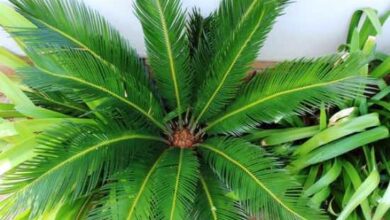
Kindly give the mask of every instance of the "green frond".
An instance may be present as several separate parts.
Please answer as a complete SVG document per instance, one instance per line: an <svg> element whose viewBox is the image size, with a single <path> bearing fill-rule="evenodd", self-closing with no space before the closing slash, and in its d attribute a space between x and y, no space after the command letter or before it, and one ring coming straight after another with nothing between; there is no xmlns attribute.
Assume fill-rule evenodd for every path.
<svg viewBox="0 0 390 220"><path fill-rule="evenodd" d="M19 73L23 78L25 83L31 87L40 91L47 92L60 92L72 100L83 102L99 101L103 99L108 99L112 101L102 107L111 108L119 108L128 109L133 112L137 113L139 117L146 119L152 124L165 131L165 127L162 123L163 113L160 104L155 98L152 92L145 87L138 85L136 81L133 81L132 85L125 85L118 74L112 73L113 69L96 61L93 57L86 53L78 51L63 51L56 54L48 54L42 57L38 52L31 49L28 54L34 61L35 66L30 68L20 69Z"/></svg>
<svg viewBox="0 0 390 220"><path fill-rule="evenodd" d="M0 92L6 95L8 99L18 107L28 105L33 106L33 105L42 107L51 110L69 115L75 116L79 116L86 113L87 110L85 109L77 103L73 102L65 97L65 96L58 92L54 93L42 93L44 92L33 91L22 84L19 76L14 74L10 74L6 75L0 74ZM29 60L27 58L23 58L4 48L0 46L0 66L4 66L14 72L19 69L24 68L31 67ZM4 113L8 119L12 117L12 111L9 115L7 112L3 111L0 115L1 118ZM0 67L0 72L2 71ZM18 16L22 17L21 15Z"/></svg>
<svg viewBox="0 0 390 220"><path fill-rule="evenodd" d="M236 194L243 206L250 214L258 216L264 219L324 219L325 217L318 211L310 208L309 202L302 198L299 186L291 175L280 168L280 164L263 150L257 146L240 139L230 139L214 138L208 140L204 143L200 144L199 151L212 168L218 175Z"/></svg>
<svg viewBox="0 0 390 220"><path fill-rule="evenodd" d="M114 175L109 183L100 190L103 195L97 203L96 208L92 209L89 214L89 219L103 220L105 219L109 220L138 219L149 219L153 217L153 213L158 214L154 208L153 210L153 202L155 198L154 191L154 185L160 183L153 177L163 157L163 152L158 153L156 150L155 155L144 154L139 157L135 158L133 162L129 168Z"/></svg>
<svg viewBox="0 0 390 220"><path fill-rule="evenodd" d="M114 183L105 186L106 196L101 200L97 209L92 211L90 215L91 219L126 219L130 220L157 219L185 219L189 217L192 206L196 196L196 187L198 179L198 162L192 150L169 148L159 155L137 158L127 170L118 174L113 179Z"/></svg>
<svg viewBox="0 0 390 220"><path fill-rule="evenodd" d="M202 166L201 169L200 181L198 195L194 211L194 218L200 220L206 219L215 220L245 220L249 218L245 214L241 209L239 203L228 196L229 191L226 188L220 181L214 173L206 166Z"/></svg>
<svg viewBox="0 0 390 220"><path fill-rule="evenodd" d="M12 217L26 209L31 208L31 217L36 216L51 208L57 203L64 199L70 199L70 201L74 201L81 196L86 195L93 190L100 184L108 179L112 173L127 166L131 161L132 156L138 149L147 147L150 143L163 142L161 138L141 132L137 132L127 131L127 129L112 125L96 126L90 125L80 126L71 123L56 127L44 133L38 137L38 142L41 146L37 148L35 152L37 156L32 159L25 162L13 170L5 174L0 185L1 194L9 194L7 200L1 202L0 206L5 212L7 217Z"/></svg>
<svg viewBox="0 0 390 220"><path fill-rule="evenodd" d="M39 216L40 217L33 218L38 220L49 219L57 220L61 219L65 220L82 219L86 219L88 210L92 204L90 203L92 202L91 197L93 196L86 196L88 197L83 197L75 201L70 203L64 202L57 203L53 208L43 213ZM29 209L28 211L23 213L15 218L15 220L30 220L29 215L31 212Z"/></svg>
<svg viewBox="0 0 390 220"><path fill-rule="evenodd" d="M112 30L106 21L95 12L89 9L81 3L64 0L52 2L31 0L27 1L21 1L15 0L14 3L22 15L31 20L36 26L31 28L21 28L18 23L6 28L17 40L23 43L23 47L34 63L35 72L22 70L18 71L27 78L26 83L33 88L48 92L59 91L63 93L73 94L73 98L81 99L82 95L87 100L80 100L89 102L102 98L113 98L119 104L128 108L138 113L161 129L166 130L161 122L163 110L151 87L141 63L125 42L116 31ZM84 92L79 90L76 96L73 87L78 87L90 90ZM86 21L92 24L86 30L81 23ZM42 11L46 11L48 16L42 16ZM144 98L147 93L150 99ZM113 62L108 62L109 58L112 58ZM50 19L53 15L56 19ZM66 77L59 75L67 75Z"/></svg>
<svg viewBox="0 0 390 220"><path fill-rule="evenodd" d="M196 187L198 183L199 173L199 163L194 151L187 149L172 148L165 153L156 171L155 183L156 203L162 217L164 219L174 220L179 219L186 219L190 218L190 213L194 204L196 196Z"/></svg>
<svg viewBox="0 0 390 220"><path fill-rule="evenodd" d="M373 84L373 80L368 79L359 74L359 70L366 64L366 60L359 54L352 54L345 60L339 56L322 58L311 60L304 59L296 61L282 63L259 74L245 87L242 93L223 115L212 120L208 125L207 130L211 133L232 133L239 134L247 131L262 123L269 123L279 120L284 117L296 114L300 115L313 112L313 108L317 108L323 103L329 105L343 104L345 100L352 99L364 93L367 88L365 84Z"/></svg>
<svg viewBox="0 0 390 220"><path fill-rule="evenodd" d="M191 89L191 78L188 61L189 57L188 39L185 33L185 15L181 8L181 4L180 0L152 0L148 1L140 0L136 0L136 11L143 27L149 62L161 93L166 100L170 108L179 112L185 111L189 105Z"/></svg>
<svg viewBox="0 0 390 220"><path fill-rule="evenodd" d="M79 50L88 52L98 60L114 69L125 78L128 77L135 77L137 81L145 86L149 85L142 61L137 56L135 50L131 48L127 40L122 37L121 34L110 25L103 16L88 7L82 1L60 0L56 1L44 0L10 0L17 8L18 12L31 21L37 28L31 28L19 29L10 25L5 28L13 32L17 32L21 31L28 35L34 36L25 41L27 44L45 47L55 46L60 47L64 46L68 50Z"/></svg>
<svg viewBox="0 0 390 220"><path fill-rule="evenodd" d="M189 14L189 19L187 23L187 33L189 41L190 51L190 57L194 57L198 51L199 50L207 44L211 43L210 40L212 40L213 32L212 27L213 29L214 18L214 14L212 14L206 17L203 17L201 13L200 9L196 8Z"/></svg>
<svg viewBox="0 0 390 220"><path fill-rule="evenodd" d="M70 99L60 92L50 92L36 91L31 92L25 92L27 95L35 105L58 112L64 113L64 114L76 117L80 117L84 116L89 112L89 108L83 103Z"/></svg>
<svg viewBox="0 0 390 220"><path fill-rule="evenodd" d="M216 35L213 41L213 46L216 53L209 62L211 62L209 72L206 79L198 92L198 99L195 106L195 111L196 121L204 121L220 112L236 95L238 90L242 84L242 81L246 76L251 64L255 59L262 44L276 17L281 13L285 0L272 0L267 1L257 0L243 0L239 1L233 0L223 0L221 5L215 16Z"/></svg>
<svg viewBox="0 0 390 220"><path fill-rule="evenodd" d="M93 196L86 196L88 197L83 197L75 201L76 202L62 204L58 209L58 210L55 214L55 219L66 219L64 220L78 219L76 220L86 219L89 210L93 200L92 201Z"/></svg>
<svg viewBox="0 0 390 220"><path fill-rule="evenodd" d="M193 93L195 99L199 88L203 84L207 77L210 62L209 62L214 53L213 47L212 43L214 38L215 23L214 14L212 14L206 17L203 17L199 9L194 9L189 16L189 20L187 26L187 32L190 44L191 70L194 78Z"/></svg>

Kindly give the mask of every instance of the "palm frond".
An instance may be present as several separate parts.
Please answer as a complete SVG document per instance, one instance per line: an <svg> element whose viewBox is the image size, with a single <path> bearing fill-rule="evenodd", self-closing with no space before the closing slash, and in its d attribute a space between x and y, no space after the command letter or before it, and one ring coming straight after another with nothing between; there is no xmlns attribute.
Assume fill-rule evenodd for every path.
<svg viewBox="0 0 390 220"><path fill-rule="evenodd" d="M114 125L101 127L92 125L78 126L74 124L66 124L52 129L40 135L38 142L43 146L36 148L37 156L30 160L25 162L4 176L0 185L1 194L9 194L8 199L2 202L0 205L8 217L14 216L27 208L31 208L31 216L36 216L51 208L57 203L66 198L74 201L81 196L85 195L92 191L95 187L108 179L110 175L117 170L127 166L131 160L132 156L139 148L143 148L151 143L162 142L161 138L141 132L132 132L120 127Z"/></svg>
<svg viewBox="0 0 390 220"><path fill-rule="evenodd" d="M15 32L21 31L26 34L35 36L27 40L27 44L49 47L54 45L58 47L64 46L68 50L77 50L86 51L98 60L112 68L117 69L117 73L122 74L124 78L133 77L137 79L137 81L145 86L150 86L142 62L137 56L135 50L131 48L128 42L122 37L120 33L116 30L97 12L89 8L82 1L61 0L57 1L43 0L11 0L12 3L17 6L17 11L36 25L37 31L32 28L14 29ZM13 27L6 27L12 32Z"/></svg>
<svg viewBox="0 0 390 220"><path fill-rule="evenodd" d="M154 186L160 182L155 182L154 174L163 157L165 151L161 152L153 152L155 155L144 153L135 159L129 168L116 174L110 179L110 183L104 186L100 191L104 194L95 206L96 208L92 209L89 214L89 219L104 220L141 219L149 219L159 212L153 209L152 205L155 198L154 191Z"/></svg>
<svg viewBox="0 0 390 220"><path fill-rule="evenodd" d="M196 98L196 95L200 86L203 84L207 77L210 61L209 63L210 57L212 57L214 53L212 42L215 36L214 35L215 24L214 13L206 17L203 17L199 9L194 9L189 16L189 20L187 26L187 32L189 40L190 46L191 70L194 78L193 93L194 98Z"/></svg>
<svg viewBox="0 0 390 220"><path fill-rule="evenodd" d="M32 100L35 105L58 112L61 112L67 115L70 115L76 117L81 117L88 113L89 109L88 108L85 104L77 102L68 98L64 95L59 92L52 92L46 93L42 91L38 92L39 91L35 91L31 92L25 92L30 99Z"/></svg>
<svg viewBox="0 0 390 220"><path fill-rule="evenodd" d="M87 216L88 209L90 208L92 200L91 201L92 196L87 196L76 200L76 201L69 203L66 202L68 201L61 202L56 204L56 206L49 210L44 212L38 217L35 219L85 219ZM30 210L27 211L17 216L15 219L20 220L24 220L29 219Z"/></svg>
<svg viewBox="0 0 390 220"><path fill-rule="evenodd" d="M263 150L257 146L240 139L232 139L214 138L208 140L204 143L200 144L199 150L209 164L222 180L236 193L242 204L250 214L258 216L264 219L322 219L326 218L320 212L309 207L309 202L301 199L301 193L299 186L291 176L285 171L280 168L280 164ZM297 203L298 200L303 202Z"/></svg>
<svg viewBox="0 0 390 220"><path fill-rule="evenodd" d="M27 74L27 78L32 79L30 86L37 89L48 89L63 88L61 92L67 89L69 94L74 94L72 86L65 88L62 82L67 80L76 83L78 87L91 89L95 91L89 91L84 95L99 94L99 97L93 96L88 98L111 97L123 105L138 113L161 129L166 130L161 122L163 110L154 94L141 64L127 47L125 41L120 40L119 34L112 30L104 19L80 3L63 0L54 2L33 0L31 1L14 1L20 12L33 22L37 26L32 28L20 28L18 23L6 28L16 39L23 43L23 47L34 63L37 70L32 72L38 75L36 81L33 76ZM126 66L136 72L129 73L104 59L91 49L79 41L88 41L95 38L96 43L91 45L103 51L99 52L113 53L114 60L123 60L122 66ZM59 9L64 20L58 20L43 22L40 17L41 9L49 14L54 12ZM83 19L93 24L92 32L80 31L68 33L74 31L73 26L69 21L75 22L74 27L81 24L79 19ZM61 26L61 22L66 23L62 28L69 28L63 31L47 24L55 21L59 22L53 25ZM34 84L43 85L49 85L55 82L53 86L41 88ZM112 49L110 40L119 49L123 52ZM72 34L83 39L78 40L72 39ZM30 71L18 71L24 74ZM145 94L149 95L149 99L145 99ZM59 76L66 73L67 77ZM71 19L75 15L80 17ZM107 35L107 39L100 39ZM121 57L114 57L117 53ZM52 80L53 76L57 80ZM96 33L101 35L95 36Z"/></svg>
<svg viewBox="0 0 390 220"><path fill-rule="evenodd" d="M216 14L215 19L217 30L213 45L216 53L212 58L208 75L204 83L200 88L198 92L198 99L195 108L196 122L206 120L220 112L236 95L238 89L242 83L251 64L256 57L259 50L276 17L281 13L285 0L272 1L250 0L237 1L233 0L224 0Z"/></svg>
<svg viewBox="0 0 390 220"><path fill-rule="evenodd" d="M136 159L126 171L120 173L113 178L114 183L107 185L104 189L107 195L102 199L98 208L92 211L91 216L92 219L154 219L187 219L195 198L196 186L198 178L198 162L192 150L170 148L156 156L151 155L146 157L144 155L140 158Z"/></svg>
<svg viewBox="0 0 390 220"><path fill-rule="evenodd" d="M202 166L202 171L200 177L199 192L196 203L195 208L194 218L201 220L205 219L216 220L220 219L229 220L244 220L248 219L248 218L240 207L237 201L235 201L231 198L227 197L229 192L226 188L220 181L214 173L206 166Z"/></svg>
<svg viewBox="0 0 390 220"><path fill-rule="evenodd" d="M90 196L83 197L71 203L66 203L61 206L58 210L56 214L56 219L61 219L59 218L66 219L86 219L89 210L91 205L92 205L92 200L93 196L94 195Z"/></svg>
<svg viewBox="0 0 390 220"><path fill-rule="evenodd" d="M188 219L194 204L196 195L196 187L198 182L199 172L199 162L193 150L173 148L166 152L157 169L155 178L156 186L155 190L156 194L156 204L163 218L171 220L178 219Z"/></svg>
<svg viewBox="0 0 390 220"><path fill-rule="evenodd" d="M112 73L113 69L96 61L89 54L78 51L63 51L56 54L47 54L43 56L32 47L28 52L30 57L34 60L35 66L18 70L19 74L23 77L25 83L35 89L45 92L60 92L72 100L78 101L82 103L85 102L98 101L102 99L108 99L112 101L105 106L108 108L118 108L122 107L136 113L142 118L147 119L150 123L164 130L166 126L162 125L163 111L159 103L154 96L152 92L145 87L139 86L135 80L131 85L126 85L118 75Z"/></svg>
<svg viewBox="0 0 390 220"><path fill-rule="evenodd" d="M359 70L366 64L366 60L358 54L352 54L347 60L343 60L339 57L329 57L310 60L303 59L296 61L282 63L256 76L244 89L242 93L232 105L227 110L225 114L212 120L208 125L207 130L212 133L230 133L239 134L247 131L264 122L269 123L294 114L300 115L313 112L313 108L318 108L321 103L329 105L335 105L344 103L346 99L352 99L364 93L367 84L373 83L373 81L364 77L359 74Z"/></svg>
<svg viewBox="0 0 390 220"><path fill-rule="evenodd" d="M191 89L191 78L188 61L189 57L188 39L185 33L185 15L181 9L181 4L180 0L150 0L152 1L136 0L136 10L144 31L149 61L158 85L163 96L166 100L171 110L176 110L180 113L187 109L189 104Z"/></svg>

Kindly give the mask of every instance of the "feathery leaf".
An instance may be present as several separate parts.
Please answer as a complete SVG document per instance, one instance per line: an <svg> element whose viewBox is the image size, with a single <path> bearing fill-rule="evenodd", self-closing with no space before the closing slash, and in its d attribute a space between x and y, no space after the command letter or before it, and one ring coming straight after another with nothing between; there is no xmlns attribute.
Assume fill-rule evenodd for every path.
<svg viewBox="0 0 390 220"><path fill-rule="evenodd" d="M185 15L181 8L181 4L180 0L152 0L148 1L140 0L136 0L136 11L143 27L147 49L149 61L161 93L166 100L171 110L177 110L179 113L188 108L191 89L191 76L188 67L189 54L188 41L185 31Z"/></svg>
<svg viewBox="0 0 390 220"><path fill-rule="evenodd" d="M239 134L244 133L262 123L270 123L293 114L303 114L313 112L313 108L317 108L323 103L333 105L341 104L347 99L353 99L365 91L367 83L373 83L373 81L359 75L359 69L367 62L358 54L352 54L344 61L337 57L329 57L312 60L308 60L304 59L299 61L287 62L282 63L256 76L244 89L242 93L223 115L212 120L208 125L207 130L212 133L230 133Z"/></svg>
<svg viewBox="0 0 390 220"><path fill-rule="evenodd" d="M90 192L99 184L104 181L116 170L127 165L137 148L147 146L151 142L163 142L160 138L148 134L128 131L125 129L114 126L105 127L103 128L90 125L80 126L73 124L59 126L46 132L40 136L38 141L42 146L36 149L37 156L31 160L27 161L5 175L0 185L1 192L10 194L9 198L0 204L6 211L6 216L11 217L27 208L31 205L31 216L35 216L40 214L60 201L66 198L72 201L76 200L79 196L84 195Z"/></svg>
<svg viewBox="0 0 390 220"><path fill-rule="evenodd" d="M135 77L137 81L145 86L149 85L142 62L137 56L135 50L131 48L128 42L121 35L121 34L110 25L103 16L88 7L82 1L60 0L56 1L44 0L11 0L12 3L16 5L19 12L36 25L37 28L14 29L17 31L21 31L33 36L27 40L28 44L33 45L39 45L47 47L54 46L64 46L66 50L86 51L101 62L117 70L118 74L123 74L123 78L130 77ZM9 27L11 31L13 27Z"/></svg>
<svg viewBox="0 0 390 220"><path fill-rule="evenodd" d="M19 71L29 79L25 82L33 88L45 90L48 86L53 90L68 90L68 93L74 94L73 87L75 83L82 88L89 88L95 91L86 91L86 95L97 94L103 94L112 98L142 115L158 127L165 130L161 122L163 111L158 100L153 93L142 64L126 41L122 39L118 32L112 29L104 19L94 11L88 8L82 3L65 0L56 1L16 0L12 2L18 7L18 11L37 26L29 28L20 27L18 23L6 28L14 37L23 43L25 51L33 61L37 70ZM62 83L64 80L75 82L66 89ZM82 25L86 20L90 23L87 29ZM61 73L69 76L60 78ZM145 99L145 94L149 95L149 99ZM91 96L96 99L101 97ZM44 17L42 11L46 12ZM43 75L42 77L34 75Z"/></svg>
<svg viewBox="0 0 390 220"><path fill-rule="evenodd" d="M216 31L213 46L216 53L212 58L209 71L210 72L198 92L198 99L195 108L196 122L201 120L204 121L217 114L236 96L238 89L241 85L251 64L256 57L259 50L276 17L280 14L285 2L284 0L269 0L265 1L259 0L243 0L239 1L233 0L223 0L215 17L216 27L218 27Z"/></svg>
<svg viewBox="0 0 390 220"><path fill-rule="evenodd" d="M194 9L192 13L189 16L189 20L187 26L187 32L190 44L191 71L192 71L194 80L193 91L193 98L197 99L196 98L197 93L201 86L204 82L206 80L210 63L210 57L212 57L215 52L213 48L212 42L214 38L215 22L215 16L216 15L212 14L207 17L202 16L199 9Z"/></svg>
<svg viewBox="0 0 390 220"><path fill-rule="evenodd" d="M186 219L190 217L189 215L195 201L196 195L196 187L198 182L199 172L198 170L199 166L198 159L193 151L188 149L182 149L174 148L166 152L156 171L156 189L156 202L163 219L175 220L176 219Z"/></svg>
<svg viewBox="0 0 390 220"><path fill-rule="evenodd" d="M215 220L244 220L248 219L244 213L239 206L238 202L227 196L229 192L226 188L220 181L214 173L206 166L202 166L201 170L202 170L200 177L199 192L195 208L194 218L200 220L206 219Z"/></svg>
<svg viewBox="0 0 390 220"><path fill-rule="evenodd" d="M23 76L24 82L35 89L46 92L60 92L64 94L69 98L73 100L79 100L82 102L87 102L99 100L103 98L112 100L104 106L110 108L118 108L123 107L124 110L129 109L143 118L147 119L151 123L165 131L165 127L162 123L162 110L160 105L151 92L144 87L137 85L136 81L130 86L126 86L117 74L113 74L110 68L98 62L89 55L83 52L74 51L70 52L61 51L60 55L49 54L45 56L40 56L38 51L31 49L28 54L34 61L35 66L19 70L19 74Z"/></svg>
<svg viewBox="0 0 390 220"><path fill-rule="evenodd" d="M134 160L131 166L124 171L118 173L111 178L112 182L103 187L101 191L106 194L99 200L97 207L90 212L89 219L103 220L106 219L108 220L137 219L141 220L153 217L153 213L159 214L152 208L153 201L155 197L154 192L155 181L160 182L155 177L155 173L163 157L163 152L156 154L158 152L153 152L156 156L149 154L143 154L136 158Z"/></svg>
<svg viewBox="0 0 390 220"><path fill-rule="evenodd" d="M302 198L299 186L291 176L285 171L279 168L279 164L275 159L271 157L263 150L257 146L240 139L233 139L213 138L199 145L200 152L218 175L239 197L243 205L251 214L259 216L265 219L324 219L325 217L318 211L310 209L309 202Z"/></svg>

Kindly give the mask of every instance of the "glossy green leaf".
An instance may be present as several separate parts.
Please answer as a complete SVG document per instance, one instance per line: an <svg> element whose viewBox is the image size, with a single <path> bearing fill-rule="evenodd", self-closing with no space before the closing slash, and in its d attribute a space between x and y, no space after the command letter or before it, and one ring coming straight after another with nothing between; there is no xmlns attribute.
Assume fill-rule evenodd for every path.
<svg viewBox="0 0 390 220"><path fill-rule="evenodd" d="M347 137L338 141L333 142L319 148L303 156L299 157L291 163L292 169L295 170L299 170L311 165L319 163L337 157L353 150L357 148L376 141L387 138L389 135L389 129L383 126L382 126L363 132Z"/></svg>
<svg viewBox="0 0 390 220"><path fill-rule="evenodd" d="M33 107L35 106L31 100L21 91L17 85L13 82L4 74L3 75L0 71L0 92L4 94L11 102L17 106L28 106Z"/></svg>
<svg viewBox="0 0 390 220"><path fill-rule="evenodd" d="M355 192L346 206L337 218L337 220L343 220L347 219L349 215L353 212L354 209L362 203L377 187L379 183L380 179L379 173L375 168Z"/></svg>
<svg viewBox="0 0 390 220"><path fill-rule="evenodd" d="M329 143L336 140L349 135L352 134L363 131L368 128L380 125L380 122L378 114L373 113L349 120L335 125L319 133L313 137L297 148L294 154L299 156L305 155L321 146Z"/></svg>
<svg viewBox="0 0 390 220"><path fill-rule="evenodd" d="M323 189L330 185L338 178L341 173L342 169L342 162L336 159L335 162L331 168L324 173L320 179L304 191L304 193L306 196L310 196L321 191Z"/></svg>

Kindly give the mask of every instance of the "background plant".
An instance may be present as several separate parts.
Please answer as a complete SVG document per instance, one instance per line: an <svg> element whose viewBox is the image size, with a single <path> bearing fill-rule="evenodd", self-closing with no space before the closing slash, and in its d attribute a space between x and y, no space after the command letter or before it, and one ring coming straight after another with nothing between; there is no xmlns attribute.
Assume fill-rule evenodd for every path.
<svg viewBox="0 0 390 220"><path fill-rule="evenodd" d="M389 208L389 188L388 149L389 141L388 137L389 119L389 97L388 74L390 73L389 56L376 50L376 36L381 33L381 28L388 18L390 13L388 12L381 16L373 9L367 8L358 11L353 15L346 44L340 47L340 51L346 51L353 52L360 51L369 56L371 61L360 70L361 74L370 75L379 79L378 90L366 98L359 98L351 102L347 102L337 108L328 108L323 105L320 111L312 117L296 118L290 119L283 123L288 128L271 131L263 130L247 137L251 140L261 140L261 145L268 148L290 161L289 169L304 176L301 181L304 187L304 193L316 206L325 208L336 219L385 219L389 218L386 214ZM291 124L296 128L290 128ZM377 141L383 138L387 139Z"/></svg>
<svg viewBox="0 0 390 220"><path fill-rule="evenodd" d="M0 106L2 120L0 133L2 152L0 156L1 176L0 191L6 197L0 204L2 216L6 218L49 219L188 219L246 219L253 216L268 219L326 219L327 215L320 210L324 188L317 180L313 164L324 162L322 170L340 173L341 159L334 160L334 155L323 153L318 157L310 155L318 150L329 151L336 145L357 148L356 137L369 143L389 137L387 128L381 125L376 113L350 119L331 120L336 128L341 126L347 137L339 143L342 132L330 138L329 145L318 146L314 143L293 147L288 144L270 149L258 146L259 139L263 145L272 145L274 130L265 128L303 124L299 116L314 114L322 104L320 126L280 131L276 130L280 136L277 145L289 143L327 132L326 110L333 106L341 107L358 104L362 110L365 94L372 95L378 82L365 75L371 54L370 43L360 49L344 51L334 55L321 58L287 61L265 70L252 78L248 78L247 73L275 20L287 1L243 1L224 0L216 12L205 18L195 9L188 21L179 0L136 1L135 8L144 30L148 54L148 66L144 64L127 42L98 14L81 3L73 1L12 0L18 11L1 4L0 23L15 39L31 60L25 61L5 50L1 52L2 64L17 72L17 77L0 76L0 89L11 102ZM348 216L356 205L349 201L341 215ZM371 162L369 179L377 179L377 166ZM376 161L374 152L367 148L366 155L370 162ZM365 180L361 185L356 183L357 188L369 189ZM328 182L339 175L323 175ZM305 174L312 171L312 185ZM346 133L344 127L356 129Z"/></svg>

